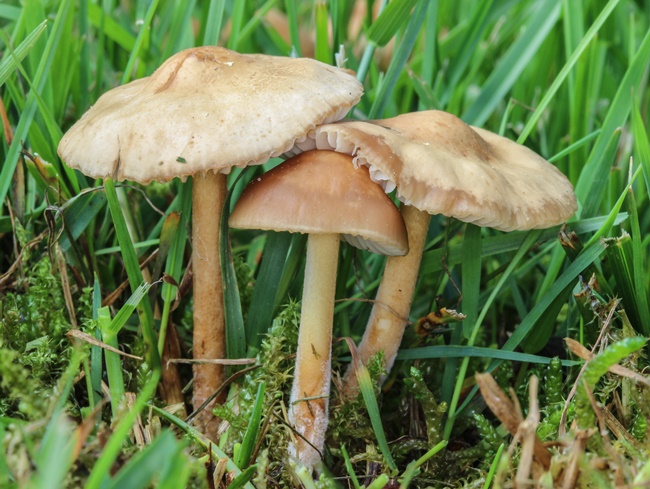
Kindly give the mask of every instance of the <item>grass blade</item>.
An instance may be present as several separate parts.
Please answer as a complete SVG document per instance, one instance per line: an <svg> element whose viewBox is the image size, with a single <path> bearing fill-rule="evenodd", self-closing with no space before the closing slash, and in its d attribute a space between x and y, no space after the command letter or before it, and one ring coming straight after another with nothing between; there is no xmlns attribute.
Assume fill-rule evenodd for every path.
<svg viewBox="0 0 650 489"><path fill-rule="evenodd" d="M421 27L426 17L428 2L424 0L421 0L410 18L403 37L392 59L387 72L379 88L377 97L374 101L369 113L369 119L381 117L388 103L389 99L392 94L398 79L403 70L416 42Z"/></svg>
<svg viewBox="0 0 650 489"><path fill-rule="evenodd" d="M109 489L144 489L150 487L157 478L159 483L164 480L164 474L160 471L167 472L172 465L187 463L186 457L183 453L184 443L178 441L171 431L164 431L154 439L152 443L136 454L105 487ZM183 479L176 479L177 487L184 487ZM188 472L186 478L190 477Z"/></svg>
<svg viewBox="0 0 650 489"><path fill-rule="evenodd" d="M379 16L368 29L367 38L379 46L385 46L395 35L400 28L407 23L418 0L393 0L387 4Z"/></svg>
<svg viewBox="0 0 650 489"><path fill-rule="evenodd" d="M206 17L207 21L203 38L203 45L217 45L219 39L225 5L225 0L210 0L209 5L208 12Z"/></svg>
<svg viewBox="0 0 650 489"><path fill-rule="evenodd" d="M158 6L159 0L151 0L148 10L140 28L140 32L139 32L132 49L122 78L121 83L123 85L130 81L133 68L138 57L143 44L150 34L150 28L154 14Z"/></svg>
<svg viewBox="0 0 650 489"><path fill-rule="evenodd" d="M465 357L480 358L490 358L515 362L522 362L545 365L550 363L553 358L531 354L512 351L506 351L493 348L459 345L444 345L440 346L433 346L421 347L399 350L397 360L412 360L442 358L461 358ZM582 363L572 360L562 360L562 366L572 366Z"/></svg>
<svg viewBox="0 0 650 489"><path fill-rule="evenodd" d="M285 233L268 232L258 276L255 284L247 317L246 334L249 349L259 348L264 335L272 323L276 302L276 298L285 266L286 259L292 240L292 234Z"/></svg>
<svg viewBox="0 0 650 489"><path fill-rule="evenodd" d="M522 144L526 139L535 126L564 81L571 71L598 31L618 4L620 0L610 0L599 15L568 59L540 102L538 103L535 111L531 116L518 138L517 143Z"/></svg>
<svg viewBox="0 0 650 489"><path fill-rule="evenodd" d="M28 55L42 34L46 31L47 23L49 21L43 21L39 26L30 33L20 44L16 49L6 51L6 55L0 64L0 86L4 85L7 79L17 68L24 58Z"/></svg>
<svg viewBox="0 0 650 489"><path fill-rule="evenodd" d="M389 467L394 470L398 469L392 457L386 438L382 423L380 414L369 373L367 367L358 362L356 372L360 391L364 400L380 450Z"/></svg>
<svg viewBox="0 0 650 489"><path fill-rule="evenodd" d="M120 356L116 353L105 349L104 353L108 383L113 419L116 419L120 411L120 405L123 399L126 391L124 381ZM98 310L98 319L103 342L116 349L119 349L116 335L107 334L106 331L110 328L111 322L110 311L108 307L103 307Z"/></svg>
<svg viewBox="0 0 650 489"><path fill-rule="evenodd" d="M105 178L104 185L108 204L114 225L131 288L134 293L143 282L143 278L133 243L127 229L113 181ZM148 301L141 301L138 310L146 349L145 353L148 365L154 370L160 371L161 367L160 357L158 353L157 342L151 305Z"/></svg>
<svg viewBox="0 0 650 489"><path fill-rule="evenodd" d="M529 231L526 238L492 291L476 320L472 328L467 342L468 346L473 346L484 319L489 309L500 290L523 257L534 244L539 236L540 231ZM449 408L447 421L444 428L444 439L449 440L457 411L456 410L469 363L469 357L465 357L461 364Z"/></svg>
<svg viewBox="0 0 650 489"><path fill-rule="evenodd" d="M545 0L536 2L531 10L528 23L524 32L501 59L498 65L483 85L480 94L472 104L464 113L461 118L470 125L482 126L497 105L511 88L546 38L558 19L561 11L561 3L556 0Z"/></svg>
<svg viewBox="0 0 650 489"><path fill-rule="evenodd" d="M38 103L37 96L42 93L49 78L49 74L53 64L57 48L62 38L66 27L65 20L68 16L72 4L72 0L62 0L43 54L41 58L35 75L32 81L32 87L28 96L17 126L14 132L14 138L6 154L0 175L0 202L4 203L22 148L23 141L27 140L27 135L35 115Z"/></svg>
<svg viewBox="0 0 650 489"><path fill-rule="evenodd" d="M450 61L450 65L446 75L446 89L440 97L440 100L443 107L447 105L454 89L458 84L468 65L488 25L489 15L493 4L493 0L484 0L479 6L473 14L468 26L466 34L461 44L463 48L459 56L453 57Z"/></svg>
<svg viewBox="0 0 650 489"><path fill-rule="evenodd" d="M562 274L555 283L522 321L520 325L502 347L503 351L513 351L529 333L546 310L560 293L570 284L575 282L581 272L601 255L607 247L604 243L598 242L587 248L580 255Z"/></svg>
<svg viewBox="0 0 650 489"><path fill-rule="evenodd" d="M135 420L149 400L154 394L160 378L160 370L155 370L140 392L130 410L124 412L114 429L112 434L105 446L90 474L86 483L86 489L98 489L102 488L110 476L110 470L119 454L123 444L127 438Z"/></svg>
<svg viewBox="0 0 650 489"><path fill-rule="evenodd" d="M229 192L226 198L221 218L221 247L220 254L222 273L225 315L226 329L226 348L228 358L244 358L246 355L246 336L239 292L232 255L232 251L230 243L228 221L230 213L230 203L233 192Z"/></svg>
<svg viewBox="0 0 650 489"><path fill-rule="evenodd" d="M647 61L650 57L650 31L648 31L627 70L610 105L599 135L585 165L575 188L576 194L580 203L590 202L589 208L584 205L578 217L592 217L597 213L605 188L605 184L602 180L602 175L607 174L612 161L604 161L601 156L606 150L614 133L622 127L627 119L632 105L632 88L638 87L647 65ZM594 183L598 179L599 185Z"/></svg>
<svg viewBox="0 0 650 489"><path fill-rule="evenodd" d="M162 418L174 425L194 441L200 444L206 449L211 449L213 458L219 460L221 459L226 460L226 469L236 477L240 476L242 472L232 460L216 445L206 439L193 427L189 425L182 420L170 413L150 403L151 410ZM253 485L248 483L244 486L247 489L254 489Z"/></svg>
<svg viewBox="0 0 650 489"><path fill-rule="evenodd" d="M243 469L249 465L251 456L253 452L259 432L265 392L266 383L262 382L258 386L255 402L253 406L253 410L250 417L248 426L244 436L238 456L235 461L236 465L241 469Z"/></svg>
<svg viewBox="0 0 650 489"><path fill-rule="evenodd" d="M79 194L69 200L66 204L63 214L63 224L68 231L61 236L59 243L63 251L67 251L72 245L69 236L74 240L78 239L81 235L104 207L106 203L106 195L102 192L93 191L85 193Z"/></svg>

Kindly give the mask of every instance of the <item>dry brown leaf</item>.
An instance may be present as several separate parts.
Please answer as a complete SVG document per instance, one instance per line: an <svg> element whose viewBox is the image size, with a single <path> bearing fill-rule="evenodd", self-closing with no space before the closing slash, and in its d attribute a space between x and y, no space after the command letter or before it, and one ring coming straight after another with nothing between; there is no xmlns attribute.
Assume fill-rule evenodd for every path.
<svg viewBox="0 0 650 489"><path fill-rule="evenodd" d="M490 409L499 419L513 436L518 432L520 425L524 420L519 416L514 415L517 411L515 404L512 401L498 385L490 373L483 374L475 374L477 384L486 403ZM535 434L534 437L534 457L547 471L550 466L551 456L548 450Z"/></svg>
<svg viewBox="0 0 650 489"><path fill-rule="evenodd" d="M650 380L638 373L632 370L618 364L616 364L609 367L608 371L617 375L633 379L650 387ZM565 338L565 342L570 351L583 360L588 361L592 359L595 355L589 350L578 342L570 338Z"/></svg>

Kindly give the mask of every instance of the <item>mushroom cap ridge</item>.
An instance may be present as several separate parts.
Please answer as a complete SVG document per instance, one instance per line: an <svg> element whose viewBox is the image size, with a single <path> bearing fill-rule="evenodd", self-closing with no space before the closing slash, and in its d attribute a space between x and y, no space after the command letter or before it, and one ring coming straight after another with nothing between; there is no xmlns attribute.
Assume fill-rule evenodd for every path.
<svg viewBox="0 0 650 489"><path fill-rule="evenodd" d="M118 180L127 179L143 183L154 180L165 181L210 170L228 173L231 167L262 163L286 151L318 124L340 119L361 98L362 86L356 79L344 71L311 59L281 57L257 54L240 54L221 47L206 46L184 50L169 58L149 77L137 80L109 91L66 133L59 145L58 153L68 165L96 178L111 177Z"/></svg>
<svg viewBox="0 0 650 489"><path fill-rule="evenodd" d="M319 126L310 136L315 140L297 146L334 150L355 156L355 164L369 167L371 177L389 191L397 186L397 196L401 201L432 214L441 214L461 220L506 231L549 227L565 222L577 209L576 199L570 182L559 170L528 148L485 130L469 126L455 116L441 111L423 111L375 121L346 121Z"/></svg>
<svg viewBox="0 0 650 489"><path fill-rule="evenodd" d="M342 234L342 238L354 246L387 255L405 255L408 251L407 233L404 222L398 209L377 183L370 181L367 168L355 169L350 156L330 151L307 151L288 160L251 182L241 195L230 217L229 225L234 228L298 232L308 234Z"/></svg>

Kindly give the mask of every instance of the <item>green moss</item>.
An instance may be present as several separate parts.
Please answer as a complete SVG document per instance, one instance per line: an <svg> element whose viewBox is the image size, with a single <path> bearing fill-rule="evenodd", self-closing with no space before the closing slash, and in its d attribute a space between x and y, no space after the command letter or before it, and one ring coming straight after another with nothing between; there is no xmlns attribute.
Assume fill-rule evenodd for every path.
<svg viewBox="0 0 650 489"><path fill-rule="evenodd" d="M30 370L20 363L20 354L14 350L0 347L0 417L19 417L29 419L37 419L45 416L47 408L46 396L42 395L43 387L31 374Z"/></svg>
<svg viewBox="0 0 650 489"><path fill-rule="evenodd" d="M233 444L242 440L252 412L258 386L262 382L266 383L261 425L268 424L257 462L265 468L266 472L272 479L284 481L288 488L291 484L290 475L286 469L287 451L291 430L282 422L287 405L291 386L300 317L300 303L290 301L280 312L262 343L257 359L258 368L246 375L237 394L237 410L227 403L214 409L216 415L229 421L231 425L228 435L226 450L232 453Z"/></svg>
<svg viewBox="0 0 650 489"><path fill-rule="evenodd" d="M485 449L486 459L492 458L496 453L501 444L504 443L504 439L498 433L495 427L482 414L474 413L472 417L481 440L480 446Z"/></svg>
<svg viewBox="0 0 650 489"><path fill-rule="evenodd" d="M427 436L430 447L432 447L441 441L443 436L443 419L447 409L446 403L439 404L425 383L421 372L413 366L410 371L410 377L405 380L405 384L408 390L420 404L423 411L427 429Z"/></svg>
<svg viewBox="0 0 650 489"><path fill-rule="evenodd" d="M71 327L59 277L53 274L48 256L44 256L34 264L23 263L27 274L20 284L20 290L9 293L2 299L2 313L0 319L0 346L2 353L0 364L0 415L9 416L19 415L31 419L36 419L44 414L46 407L44 399L48 397L47 393L54 385L68 363L71 351L71 342L65 335ZM77 318L83 321L83 315L87 310L82 304Z"/></svg>
<svg viewBox="0 0 650 489"><path fill-rule="evenodd" d="M367 445L374 446L376 442L374 433L363 398L360 392L355 399L349 400L334 399L332 403L336 408L330 410L330 421L328 429L328 437L332 442L327 444L334 447L345 445L350 453L367 452ZM375 398L380 399L381 390L379 386L381 377L386 374L383 353L381 352L372 357L368 364L368 369L374 390Z"/></svg>
<svg viewBox="0 0 650 489"><path fill-rule="evenodd" d="M253 272L251 268L243 257L239 255L234 255L233 260L234 268L239 290L241 306L244 321L246 321L246 315L248 311L252 297L255 284L255 280Z"/></svg>

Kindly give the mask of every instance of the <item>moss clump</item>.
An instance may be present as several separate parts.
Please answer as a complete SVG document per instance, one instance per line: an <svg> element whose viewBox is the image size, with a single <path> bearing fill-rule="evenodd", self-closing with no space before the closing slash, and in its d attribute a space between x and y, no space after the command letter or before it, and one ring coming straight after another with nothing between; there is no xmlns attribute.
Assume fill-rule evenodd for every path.
<svg viewBox="0 0 650 489"><path fill-rule="evenodd" d="M266 475L272 480L282 481L291 486L290 474L285 466L288 459L287 448L291 434L290 428L284 423L295 361L293 357L296 349L300 319L300 303L290 302L281 311L273 323L261 346L257 359L258 368L247 374L237 394L237 410L228 404L213 409L216 415L230 422L228 450L232 450L233 444L242 440L253 410L258 387L262 382L266 383L260 432L266 427L258 461L266 468Z"/></svg>
<svg viewBox="0 0 650 489"><path fill-rule="evenodd" d="M25 263L27 274L19 283L20 291L6 294L2 299L2 307L0 311L0 410L0 416L18 416L28 419L37 419L45 414L47 393L54 385L68 364L71 350L71 344L65 335L71 327L67 315L67 311L59 278L52 273L50 261L46 255L32 265Z"/></svg>

